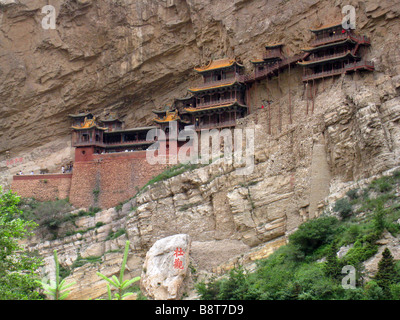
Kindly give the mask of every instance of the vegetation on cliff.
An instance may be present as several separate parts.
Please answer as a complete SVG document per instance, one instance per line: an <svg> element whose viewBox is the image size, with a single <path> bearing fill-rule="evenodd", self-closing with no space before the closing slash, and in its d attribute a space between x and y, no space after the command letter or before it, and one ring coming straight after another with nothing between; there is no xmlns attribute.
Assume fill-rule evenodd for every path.
<svg viewBox="0 0 400 320"><path fill-rule="evenodd" d="M349 191L346 196L335 203L333 212L326 212L320 217L302 224L289 238L289 243L279 249L268 258L258 262L256 270L251 273L247 272L240 266L232 270L227 277L206 283L202 282L197 285L197 289L202 299L256 299L279 300L319 300L340 299L363 300L400 299L400 262L394 260L388 247L384 250L376 274L368 279L363 263L377 253L379 249L378 241L385 232L395 237L400 233L400 205L398 194L400 183L400 172L396 171L392 176L386 176L373 181L366 189ZM347 273L343 273L345 265L355 269L355 282L352 288L347 287ZM345 249L339 257L337 253L340 248Z"/></svg>
<svg viewBox="0 0 400 320"><path fill-rule="evenodd" d="M19 218L22 213L18 208L18 204L21 199L10 191L3 193L0 185L0 300L31 300L42 299L43 297L38 290L38 285L36 281L39 280L38 269L42 264L42 260L24 250L23 246L19 242L32 235L32 230L38 225L32 221L29 221Z"/></svg>

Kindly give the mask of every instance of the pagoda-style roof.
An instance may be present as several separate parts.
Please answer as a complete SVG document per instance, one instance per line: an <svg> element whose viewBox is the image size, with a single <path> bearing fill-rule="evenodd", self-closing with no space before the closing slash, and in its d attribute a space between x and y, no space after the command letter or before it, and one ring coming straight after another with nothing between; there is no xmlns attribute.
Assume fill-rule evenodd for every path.
<svg viewBox="0 0 400 320"><path fill-rule="evenodd" d="M242 84L237 79L233 78L231 82L227 82L219 83L222 81L217 81L210 83L209 87L205 84L199 87L195 88L189 88L188 91L193 93L198 92L209 90L217 89L222 88L233 86L238 84Z"/></svg>
<svg viewBox="0 0 400 320"><path fill-rule="evenodd" d="M116 114L116 113L112 112L114 113L110 113L104 117L101 121L101 122L105 123L114 122L118 122L122 123L124 122L120 120Z"/></svg>
<svg viewBox="0 0 400 320"><path fill-rule="evenodd" d="M106 134L122 133L135 132L148 131L153 129L157 129L157 127L155 126L147 126L145 127L140 127L127 129L121 130L117 130L110 132L106 132Z"/></svg>
<svg viewBox="0 0 400 320"><path fill-rule="evenodd" d="M180 98L176 98L173 100L178 101L186 101L194 98L194 96L192 95L187 95L187 96Z"/></svg>
<svg viewBox="0 0 400 320"><path fill-rule="evenodd" d="M99 130L103 130L104 131L108 129L106 128L101 127L97 124L95 116L93 119L89 119L86 117L85 116L84 123L79 126L73 126L71 127L75 130L86 130L95 128Z"/></svg>
<svg viewBox="0 0 400 320"><path fill-rule="evenodd" d="M209 64L205 66L201 67L194 68L194 70L200 73L219 69L228 68L233 66L236 65L240 67L243 67L243 65L239 63L234 59L220 59L218 60L211 60Z"/></svg>
<svg viewBox="0 0 400 320"><path fill-rule="evenodd" d="M265 45L265 47L267 50L270 49L278 48L283 46L285 44L281 43L271 43L273 44L269 44Z"/></svg>
<svg viewBox="0 0 400 320"><path fill-rule="evenodd" d="M166 115L162 118L157 118L153 119L155 122L160 124L162 123L166 123L174 121L179 121L180 119L179 115L177 110L173 111L166 111Z"/></svg>
<svg viewBox="0 0 400 320"><path fill-rule="evenodd" d="M185 111L189 113L197 113L212 110L229 108L236 107L242 108L246 108L247 110L247 106L245 105L240 104L239 102L235 101L236 102L221 105L213 106L202 108L192 108L194 107L189 108L185 108Z"/></svg>
<svg viewBox="0 0 400 320"><path fill-rule="evenodd" d="M262 59L256 59L254 60L249 61L254 64L264 63L269 62Z"/></svg>
<svg viewBox="0 0 400 320"><path fill-rule="evenodd" d="M309 52L315 51L326 48L339 46L344 44L349 43L355 44L356 43L349 35L345 40L337 42L333 42L326 44L323 45L310 47L302 48L302 51Z"/></svg>
<svg viewBox="0 0 400 320"><path fill-rule="evenodd" d="M339 60L345 58L349 56L353 57L355 59L360 58L356 56L350 51L346 51L348 52L341 54L330 55L332 56L320 57L322 58L318 59L307 61L298 62L298 64L304 66L308 66L318 64L325 62L331 62L329 61Z"/></svg>
<svg viewBox="0 0 400 320"><path fill-rule="evenodd" d="M161 110L153 110L152 112L158 115L166 114L167 112L171 110L171 107L167 105L168 106L163 107L165 108Z"/></svg>
<svg viewBox="0 0 400 320"><path fill-rule="evenodd" d="M320 26L320 27L312 29L309 30L312 32L318 32L326 30L333 29L340 27L342 27L342 22L334 22L334 23L323 25Z"/></svg>

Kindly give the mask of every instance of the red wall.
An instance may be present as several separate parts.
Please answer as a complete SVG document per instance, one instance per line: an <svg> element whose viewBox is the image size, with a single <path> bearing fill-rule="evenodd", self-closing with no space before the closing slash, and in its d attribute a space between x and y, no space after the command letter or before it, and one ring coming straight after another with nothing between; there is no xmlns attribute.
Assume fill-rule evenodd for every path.
<svg viewBox="0 0 400 320"><path fill-rule="evenodd" d="M65 199L69 196L72 178L72 174L48 174L44 175L30 175L14 176L12 181L11 190L17 193L19 196L27 198L34 198L40 201L47 201L59 199Z"/></svg>
<svg viewBox="0 0 400 320"><path fill-rule="evenodd" d="M93 160L84 162L75 162L70 194L70 202L77 207L86 207L95 206L105 208L113 207L131 198L136 194L140 187L144 186L150 179L165 170L166 165L150 165L146 159L146 151L138 151L136 152L127 152L107 154L99 154L93 155Z"/></svg>

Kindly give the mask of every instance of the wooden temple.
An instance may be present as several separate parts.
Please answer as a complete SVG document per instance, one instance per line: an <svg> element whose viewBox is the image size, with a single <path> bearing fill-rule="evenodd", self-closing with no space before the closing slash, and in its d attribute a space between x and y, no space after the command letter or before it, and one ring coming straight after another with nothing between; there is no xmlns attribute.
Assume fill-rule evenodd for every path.
<svg viewBox="0 0 400 320"><path fill-rule="evenodd" d="M269 44L265 46L266 51L264 52L263 57L262 59L257 59L250 62L254 65L255 72L256 74L260 73L266 69L267 68L277 64L279 62L283 60L284 58L282 50L283 45L282 43L279 43L275 44Z"/></svg>
<svg viewBox="0 0 400 320"><path fill-rule="evenodd" d="M374 71L374 67L373 63L364 59L367 48L370 44L369 37L357 35L353 30L343 29L341 22L336 24L326 25L316 29L309 30L314 33L315 38L312 42L310 47L302 49L305 53L304 60L297 63L303 67L303 82L306 82L351 72L358 70Z"/></svg>
<svg viewBox="0 0 400 320"><path fill-rule="evenodd" d="M246 87L243 81L244 66L233 59L222 59L212 61L206 66L195 68L196 72L203 76L202 84L188 89L189 93L187 97L180 99L175 99L172 111L152 111L160 117L153 120L163 128L172 118L178 121L183 125L194 125L195 130L199 131L203 129L218 129L234 127L236 124L236 119L241 118L247 115L247 107L245 104L245 95Z"/></svg>
<svg viewBox="0 0 400 320"><path fill-rule="evenodd" d="M99 120L90 113L84 112L70 115L72 119L72 146L75 147L75 161L84 161L94 154L122 152L127 151L135 151L146 150L155 141L147 141L146 137L149 130L156 129L156 126L127 129L123 129L121 120L113 114L106 117L105 119Z"/></svg>
<svg viewBox="0 0 400 320"><path fill-rule="evenodd" d="M283 43L267 44L261 59L251 61L254 67L254 72L245 73L243 64L237 60L228 58L210 61L208 65L193 69L202 77L202 82L194 87L188 89L188 96L175 99L171 105L159 110L154 110L155 117L153 120L156 126L128 129L124 129L124 122L114 113L108 113L100 120L96 119L90 112L84 111L71 115L73 134L73 146L77 148L76 155L88 153L104 153L145 150L156 141L146 141L148 131L156 128L161 129L166 133L167 143L171 123L176 121L178 133L190 124L199 132L203 129L219 129L236 127L236 119L245 117L249 113L247 103L250 88L260 80L277 76L279 81L279 74L287 67L289 78L291 66L299 65L303 67L303 75L302 79L307 92L307 114L309 97L313 100L312 111L314 107L314 98L316 90L315 80L322 79L361 70L374 71L374 64L364 59L371 42L368 37L358 35L352 30L343 29L340 22L309 30L314 34L314 39L308 48L304 48L301 53L286 57L283 52ZM291 124L291 107L290 84L289 80L289 96L288 100L290 119ZM279 106L278 115L280 120L281 111ZM271 128L269 123L269 133Z"/></svg>

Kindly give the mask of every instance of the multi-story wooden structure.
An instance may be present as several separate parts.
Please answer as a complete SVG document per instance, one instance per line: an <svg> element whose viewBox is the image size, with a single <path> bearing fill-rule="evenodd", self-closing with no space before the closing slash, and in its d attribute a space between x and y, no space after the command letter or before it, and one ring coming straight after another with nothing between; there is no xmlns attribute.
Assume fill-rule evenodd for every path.
<svg viewBox="0 0 400 320"><path fill-rule="evenodd" d="M352 29L347 30L342 28L342 24L336 23L337 24L326 25L310 31L314 33L315 38L312 42L310 47L302 50L305 52L304 60L298 63L303 67L303 82L306 82L351 72L358 70L366 70L370 71L374 70L374 64L364 59L367 48L370 44L369 37L357 35Z"/></svg>
<svg viewBox="0 0 400 320"><path fill-rule="evenodd" d="M112 115L103 120L98 121L91 113L80 113L70 116L73 120L72 145L75 149L75 161L83 161L90 160L93 154L110 153L129 151L137 151L146 150L155 141L147 141L146 137L149 130L157 128L155 126L129 129L122 129L122 121Z"/></svg>
<svg viewBox="0 0 400 320"><path fill-rule="evenodd" d="M247 107L245 103L245 91L246 87L243 81L244 66L233 59L223 59L210 62L207 66L196 68L195 69L203 78L203 83L187 90L193 95L192 105L184 108L185 113L189 115L190 122L194 125L196 130L207 129L233 127L236 125L236 119L241 118L247 115Z"/></svg>
<svg viewBox="0 0 400 320"><path fill-rule="evenodd" d="M263 73L264 70L278 64L284 58L282 50L283 45L282 43L278 43L276 44L269 44L265 46L266 51L264 52L263 57L262 59L257 59L250 62L254 65L255 75L257 79L257 75Z"/></svg>
<svg viewBox="0 0 400 320"><path fill-rule="evenodd" d="M207 66L195 68L195 71L203 76L203 82L195 87L188 89L189 95L183 98L175 100L172 106L162 110L153 111L158 117L153 120L165 131L171 121L178 121L180 130L187 125L194 125L195 130L199 131L202 129L218 129L234 127L236 124L236 120L247 115L247 107L245 101L246 87L244 83L244 69L243 65L233 59L222 59L211 61Z"/></svg>

